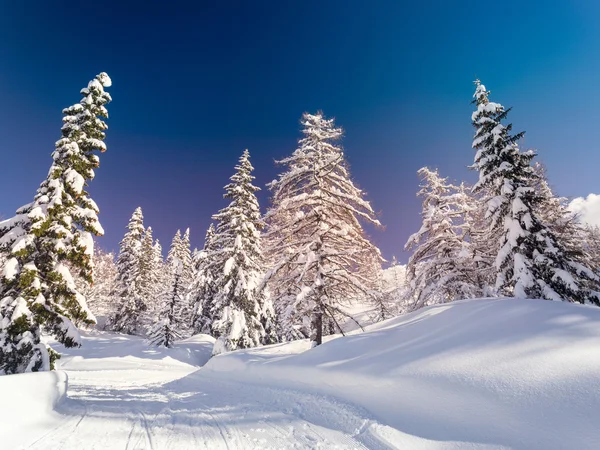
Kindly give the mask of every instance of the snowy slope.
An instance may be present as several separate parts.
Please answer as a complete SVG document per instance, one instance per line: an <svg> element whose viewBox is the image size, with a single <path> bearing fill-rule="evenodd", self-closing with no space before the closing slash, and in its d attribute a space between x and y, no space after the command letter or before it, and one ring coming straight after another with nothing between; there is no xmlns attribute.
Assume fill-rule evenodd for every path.
<svg viewBox="0 0 600 450"><path fill-rule="evenodd" d="M333 339L320 347L303 353L307 346L306 342L228 354L211 359L205 369L233 379L256 380L274 386L293 387L303 391L331 395L362 407L374 414L374 418L394 429L384 431L395 447L419 448L600 449L600 429L594 420L600 407L600 309L557 302L534 300L495 299L467 301L429 308L373 326L367 333Z"/></svg>
<svg viewBox="0 0 600 450"><path fill-rule="evenodd" d="M227 449L277 449L305 448L342 449L387 448L368 436L353 438L355 432L365 420L360 410L335 400L285 389L256 386L204 375L195 364L204 362L211 352L215 340L207 336L196 336L182 342L174 349L149 348L141 338L110 333L92 332L83 335L84 346L79 349L58 349L65 354L60 361L58 372L0 377L0 395L4 406L22 401L24 392L32 391L23 407L6 414L0 428L0 450L19 449L196 449L214 450ZM53 388L48 381L57 377L64 380L65 372L69 378L68 399L56 398L61 391ZM33 415L27 411L39 406L40 411Z"/></svg>
<svg viewBox="0 0 600 450"><path fill-rule="evenodd" d="M0 377L0 394L4 404L14 404L27 392L26 406L39 399L40 413L12 415L0 430L0 448L67 449L313 449L358 448L381 449L600 449L600 430L595 421L600 399L600 309L549 301L484 299L433 307L371 326L367 332L331 338L323 345L310 351L306 340L216 356L202 368L196 367L208 358L213 340L199 335L170 350L149 349L140 338L106 333L87 333L81 349L69 350L59 364L69 378L68 398L60 400L61 373Z"/></svg>

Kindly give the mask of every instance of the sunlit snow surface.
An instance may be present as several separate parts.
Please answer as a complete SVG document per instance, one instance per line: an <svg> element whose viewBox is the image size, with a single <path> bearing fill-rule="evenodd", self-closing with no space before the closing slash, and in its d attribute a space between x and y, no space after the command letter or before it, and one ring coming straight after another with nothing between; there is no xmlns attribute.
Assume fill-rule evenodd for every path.
<svg viewBox="0 0 600 450"><path fill-rule="evenodd" d="M52 408L60 396L61 378L53 373L0 377L1 411L0 442L4 448L125 449L367 448L378 449L600 449L600 428L595 423L600 404L600 309L557 302L530 300L474 300L433 307L371 326L366 333L328 339L324 345L310 351L306 340L216 356L200 369L196 368L209 358L213 340L205 336L194 337L169 350L148 348L140 338L103 333L84 333L84 348L67 351L59 366L69 377L68 397Z"/></svg>

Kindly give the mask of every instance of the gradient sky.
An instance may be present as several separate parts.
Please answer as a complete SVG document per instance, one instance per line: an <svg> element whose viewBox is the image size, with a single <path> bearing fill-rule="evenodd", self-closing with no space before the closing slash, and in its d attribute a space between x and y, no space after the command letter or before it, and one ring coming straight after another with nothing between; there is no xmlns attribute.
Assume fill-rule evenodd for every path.
<svg viewBox="0 0 600 450"><path fill-rule="evenodd" d="M476 175L466 168L473 160L471 116L472 79L479 77L492 92L492 100L514 108L509 118L515 131L526 130L524 146L537 149L558 194L575 197L600 192L600 3L596 1L511 1L495 2L399 1L353 1L91 2L59 1L20 2L0 0L0 215L10 217L16 208L30 201L50 166L54 142L60 137L61 109L80 100L79 90L100 71L107 71L113 82L106 152L89 191L99 206L106 235L97 242L105 249L116 249L135 206L142 206L146 222L166 248L177 228L191 227L193 246L201 246L211 215L225 205L222 190L244 148L250 149L257 185L262 187L278 174L273 162L295 150L301 113L321 109L345 129L344 145L356 183L364 189L387 229L371 233L387 259L394 255L404 262L409 255L401 250L409 235L420 227L417 169L428 164L455 180L473 181ZM264 189L259 198L264 211L269 197Z"/></svg>

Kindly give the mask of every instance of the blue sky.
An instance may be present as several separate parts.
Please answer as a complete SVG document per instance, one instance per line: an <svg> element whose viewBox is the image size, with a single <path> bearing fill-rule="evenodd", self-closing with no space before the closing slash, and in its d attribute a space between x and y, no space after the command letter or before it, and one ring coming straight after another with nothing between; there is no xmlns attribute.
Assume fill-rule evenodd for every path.
<svg viewBox="0 0 600 450"><path fill-rule="evenodd" d="M417 169L428 164L455 180L473 181L476 175L465 168L473 162L471 114L472 79L479 77L492 92L492 100L514 108L509 118L516 131L526 130L523 146L537 149L558 194L575 197L599 192L600 143L600 50L599 3L594 1L498 2L307 1L299 2L39 2L32 4L5 1L0 4L0 216L9 217L18 206L30 201L49 168L54 142L60 137L61 109L80 100L78 92L95 74L105 70L113 80L106 154L89 190L99 206L106 236L97 242L106 249L116 249L128 219L137 205L143 208L146 220L165 247L177 229L191 227L193 244L200 247L212 214L225 205L222 190L244 148L250 149L258 185L262 187L278 174L273 162L295 150L301 113L321 109L345 129L344 144L356 183L366 190L386 229L371 234L387 258L408 259L401 250L408 236L420 226ZM265 189L259 197L264 211L269 203Z"/></svg>

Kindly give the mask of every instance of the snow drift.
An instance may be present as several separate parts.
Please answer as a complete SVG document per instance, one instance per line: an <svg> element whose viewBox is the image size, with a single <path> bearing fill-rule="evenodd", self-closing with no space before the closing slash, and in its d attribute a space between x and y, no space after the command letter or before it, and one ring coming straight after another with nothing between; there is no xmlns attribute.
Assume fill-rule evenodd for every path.
<svg viewBox="0 0 600 450"><path fill-rule="evenodd" d="M600 309L558 302L510 299L483 299L459 302L428 308L372 326L367 332L331 340L308 352L308 342L299 342L231 353L212 358L202 371L209 370L223 376L335 396L365 408L373 414L376 420L397 430L396 434L387 432L389 441L394 447L419 448L457 448L600 449L600 430L594 422L600 403Z"/></svg>
<svg viewBox="0 0 600 450"><path fill-rule="evenodd" d="M54 371L0 376L0 391L2 398L2 405L0 409L0 423L11 428L11 433L1 439L2 447L7 449L16 447L20 440L31 431L32 425L36 426L48 420L54 409L64 398L67 390L68 380L67 374L62 371Z"/></svg>

